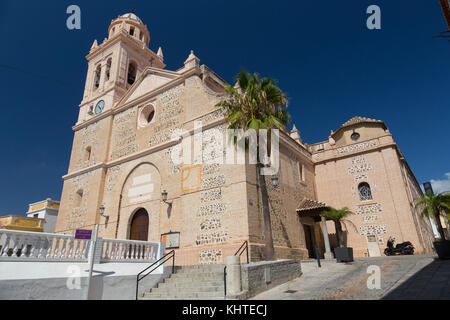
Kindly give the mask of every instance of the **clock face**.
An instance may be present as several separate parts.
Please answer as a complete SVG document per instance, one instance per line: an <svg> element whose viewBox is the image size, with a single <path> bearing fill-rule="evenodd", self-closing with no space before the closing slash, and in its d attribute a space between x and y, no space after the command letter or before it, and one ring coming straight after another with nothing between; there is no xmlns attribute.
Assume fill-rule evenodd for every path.
<svg viewBox="0 0 450 320"><path fill-rule="evenodd" d="M101 113L104 107L104 100L101 100L96 104L95 109L94 111L96 115Z"/></svg>

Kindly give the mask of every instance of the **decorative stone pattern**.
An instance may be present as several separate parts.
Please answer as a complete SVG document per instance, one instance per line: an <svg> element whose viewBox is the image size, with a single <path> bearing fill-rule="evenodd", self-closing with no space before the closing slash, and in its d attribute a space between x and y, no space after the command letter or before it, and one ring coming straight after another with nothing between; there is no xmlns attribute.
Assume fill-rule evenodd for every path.
<svg viewBox="0 0 450 320"><path fill-rule="evenodd" d="M197 236L196 244L199 245L206 245L218 243L222 243L226 242L228 234L226 231L214 231L216 232L204 233L203 233Z"/></svg>
<svg viewBox="0 0 450 320"><path fill-rule="evenodd" d="M123 157L138 151L138 145L136 139L136 109L134 108L123 111L114 117L112 140L112 147L111 160Z"/></svg>
<svg viewBox="0 0 450 320"><path fill-rule="evenodd" d="M113 190L115 186L121 169L121 165L116 165L116 166L109 168L107 173L106 184L106 191L111 191Z"/></svg>
<svg viewBox="0 0 450 320"><path fill-rule="evenodd" d="M181 127L184 110L180 103L180 97L184 91L184 85L179 85L166 91L157 97L156 104L157 108L155 125L149 141L149 146L154 146L169 141L174 130L182 128Z"/></svg>
<svg viewBox="0 0 450 320"><path fill-rule="evenodd" d="M202 264L208 264L219 263L223 261L222 250L220 249L212 249L210 250L206 250L200 251L199 256L199 263Z"/></svg>
<svg viewBox="0 0 450 320"><path fill-rule="evenodd" d="M375 213L381 212L382 210L381 204L375 203L377 204L374 204L358 206L355 211L356 214L360 214Z"/></svg>
<svg viewBox="0 0 450 320"><path fill-rule="evenodd" d="M360 235L366 236L367 235L372 235L383 234L387 233L386 226L387 225L371 225L367 226L361 226L359 227L359 231Z"/></svg>
<svg viewBox="0 0 450 320"><path fill-rule="evenodd" d="M377 221L378 220L378 216L376 215L370 215L368 216L364 216L363 219L363 223L372 223Z"/></svg>
<svg viewBox="0 0 450 320"><path fill-rule="evenodd" d="M216 188L218 189L212 189L202 192L201 193L200 200L202 203L210 201L218 200L222 199L222 189L220 188Z"/></svg>
<svg viewBox="0 0 450 320"><path fill-rule="evenodd" d="M206 189L219 187L225 185L226 181L225 175L223 174L209 178L204 179L202 182L202 189Z"/></svg>
<svg viewBox="0 0 450 320"><path fill-rule="evenodd" d="M377 145L377 140L371 140L369 141L368 141L352 145L341 147L336 149L336 152L338 155L356 151L360 151Z"/></svg>
<svg viewBox="0 0 450 320"><path fill-rule="evenodd" d="M66 230L72 229L73 230L84 226L87 212L87 200L89 196L90 190L90 178L93 174L93 171L91 171L73 178L72 183L71 191L69 197L70 208L72 208L70 213L65 216L65 226ZM83 191L83 196L80 203L79 207L75 207L75 197L80 189Z"/></svg>
<svg viewBox="0 0 450 320"><path fill-rule="evenodd" d="M99 146L98 137L98 122L95 122L81 130L81 141L80 146L78 152L78 159L76 163L75 168L79 170L94 165L96 162L97 154L96 152ZM85 159L85 155L87 147L91 147L91 152L90 159Z"/></svg>

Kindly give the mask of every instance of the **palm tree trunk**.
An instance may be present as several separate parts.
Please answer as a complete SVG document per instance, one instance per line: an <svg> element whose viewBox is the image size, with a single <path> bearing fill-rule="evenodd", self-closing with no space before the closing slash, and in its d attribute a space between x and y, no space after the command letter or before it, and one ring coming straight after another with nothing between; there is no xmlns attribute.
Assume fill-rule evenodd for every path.
<svg viewBox="0 0 450 320"><path fill-rule="evenodd" d="M342 247L342 241L341 239L342 229L340 221L335 221L336 233L338 244L339 247Z"/></svg>
<svg viewBox="0 0 450 320"><path fill-rule="evenodd" d="M262 201L262 207L264 222L264 233L265 243L264 256L264 260L271 261L275 260L275 256L272 233L270 214L267 188L265 180L265 176L260 174L260 170L264 165L258 162L257 166L257 174L261 191Z"/></svg>
<svg viewBox="0 0 450 320"><path fill-rule="evenodd" d="M443 230L442 224L441 223L439 210L435 207L434 208L434 215L436 222L439 234L440 234L442 240L446 240L445 234Z"/></svg>

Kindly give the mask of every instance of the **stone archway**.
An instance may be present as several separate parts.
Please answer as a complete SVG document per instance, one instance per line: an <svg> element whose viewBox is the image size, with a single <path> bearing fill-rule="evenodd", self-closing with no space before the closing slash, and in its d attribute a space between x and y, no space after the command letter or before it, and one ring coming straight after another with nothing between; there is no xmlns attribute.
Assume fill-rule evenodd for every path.
<svg viewBox="0 0 450 320"><path fill-rule="evenodd" d="M130 226L130 232L129 239L132 240L137 240L146 241L148 240L149 220L149 216L147 212L144 208L140 208L142 209L137 210L133 216Z"/></svg>

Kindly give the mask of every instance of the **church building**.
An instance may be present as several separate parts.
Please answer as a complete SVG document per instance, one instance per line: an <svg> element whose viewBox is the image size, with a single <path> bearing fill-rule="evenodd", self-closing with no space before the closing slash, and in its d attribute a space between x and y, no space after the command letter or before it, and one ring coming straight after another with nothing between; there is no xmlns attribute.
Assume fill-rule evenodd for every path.
<svg viewBox="0 0 450 320"><path fill-rule="evenodd" d="M168 249L175 248L177 265L223 263L226 256L233 255L244 241L248 241L251 262L261 260L265 243L261 196L255 164L211 163L211 158L223 157L223 153L203 152L200 161L178 164L171 155L182 143L181 139L173 139L173 133L182 130L193 136L193 150L199 145L204 152L217 142L218 132L225 133L227 126L223 111L215 105L226 97L224 80L208 67L200 64L200 60L191 50L180 69L167 71L161 47L156 53L149 49L150 35L148 28L135 14L129 13L113 19L108 29L108 37L100 44L95 40L87 56L88 68L83 98L79 106L79 118L73 127L74 139L68 172L65 177L55 232L73 234L76 229L91 229L98 223L100 237L165 242ZM279 183L272 183L274 176L266 176L274 247L277 259L307 259L315 256L314 247L318 245L321 257L332 257L332 249L337 245L333 222L325 220L320 212L329 207L348 207L354 212L344 224L344 244L354 249L355 256L381 256L388 237L393 236L399 242L412 241L418 253L430 252L433 238L430 223L414 209L414 202L422 192L412 172L384 122L355 116L331 134L326 141L310 145L303 142L296 126L290 131L279 130L279 169L275 176ZM202 123L201 136L196 135L196 123Z"/></svg>

